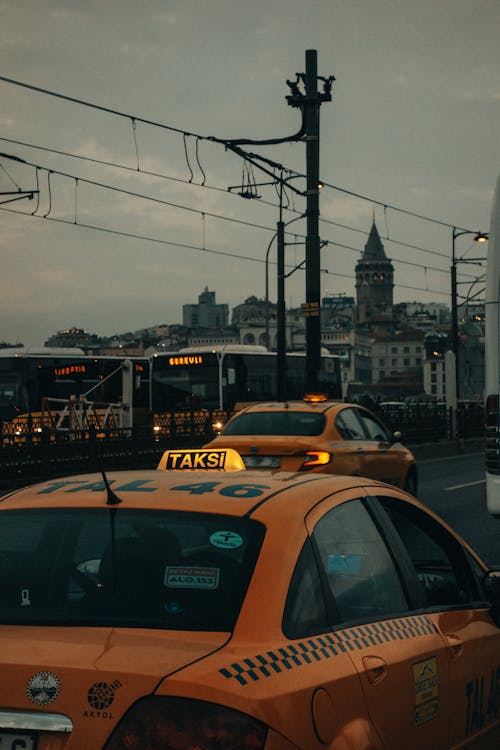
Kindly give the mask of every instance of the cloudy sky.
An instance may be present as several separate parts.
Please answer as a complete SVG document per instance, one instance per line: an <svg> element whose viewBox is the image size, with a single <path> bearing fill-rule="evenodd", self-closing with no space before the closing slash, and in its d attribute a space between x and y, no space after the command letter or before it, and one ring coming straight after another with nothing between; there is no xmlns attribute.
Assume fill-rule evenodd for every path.
<svg viewBox="0 0 500 750"><path fill-rule="evenodd" d="M500 166L500 4L495 0L143 0L0 0L0 76L112 110L113 114L0 80L0 193L40 189L39 197L1 205L0 340L39 345L58 329L77 326L102 336L182 320L182 304L195 302L206 286L231 308L251 295L265 297L267 248L270 298L276 300L275 243L271 243L278 216L278 195L273 185L255 187L260 199L249 200L237 194L270 179L209 138L265 139L293 135L301 125L299 111L287 105L287 82L305 70L305 50L318 50L318 75L335 77L332 102L321 106L321 178L329 185L321 192L322 294L354 294L354 268L374 218L395 271L395 300L449 302L452 229L488 231L492 194ZM295 307L305 300L304 271L291 271L303 261L305 222L297 219L288 229L286 303ZM246 147L302 175L306 171L304 143ZM481 266L460 264L460 293L480 291ZM305 207L304 197L288 192L284 197L284 221L298 217ZM457 257L485 256L468 234L456 239ZM291 182L301 192L306 183L298 177Z"/></svg>

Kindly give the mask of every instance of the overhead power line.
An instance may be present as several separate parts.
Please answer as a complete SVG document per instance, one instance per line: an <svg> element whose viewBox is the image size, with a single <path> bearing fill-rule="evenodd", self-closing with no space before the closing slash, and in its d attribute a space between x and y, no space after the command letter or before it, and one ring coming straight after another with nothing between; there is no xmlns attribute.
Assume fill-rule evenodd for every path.
<svg viewBox="0 0 500 750"><path fill-rule="evenodd" d="M9 158L15 158L15 160L35 169L44 171L51 175L56 175L83 183L129 196L150 201L200 215L201 216L206 216L267 231L275 231L274 227L270 227L224 215L193 208L184 204L180 204L126 189L111 185L102 182L81 177L59 170L43 166L14 157L7 154L0 153L0 157Z"/></svg>
<svg viewBox="0 0 500 750"><path fill-rule="evenodd" d="M38 170L46 171L49 177L49 195L50 203L49 210L43 218L47 218L52 209L52 195L50 179L50 175L56 175L75 181L75 219L70 223L84 225L76 219L76 196L78 185L82 183L145 200L197 214L203 220L208 217L274 233L275 228L207 211L176 203L104 183L99 181L82 178L64 171L52 169L5 154L0 154L0 156L13 159L17 162L36 169L38 182ZM394 258L394 262L409 265L416 268L442 273L448 275L448 270L431 267L402 259ZM361 249L337 241L325 238L325 244L360 254L363 254ZM297 237L305 240L305 234L293 233ZM464 278L475 278L465 273L461 273ZM436 254L434 251L418 248L421 250ZM146 238L137 235L137 240ZM33 213L36 214L38 206ZM180 242L176 244L183 246ZM336 222L326 222L334 224Z"/></svg>
<svg viewBox="0 0 500 750"><path fill-rule="evenodd" d="M171 131L179 134L202 138L202 136L168 125L152 120L138 116L125 113L124 112L100 105L94 103L30 84L6 77L0 75L0 81L31 90L46 95L73 103L110 114L128 119L132 122L134 121Z"/></svg>
<svg viewBox="0 0 500 750"><path fill-rule="evenodd" d="M0 210L10 213L53 222L101 232L121 237L139 240L182 249L186 249L219 256L223 256L258 263L264 265L267 260L232 252L207 248L203 246L181 243L119 230L102 227L93 224L45 215L31 214L18 210L0 206ZM401 284L394 284L398 288L426 292L448 297L448 293L440 290L425 287L409 286ZM332 272L327 269L323 268L320 273L353 280L355 276L351 274L343 274L336 271ZM304 271L303 268L286 264L287 269ZM276 265L276 261L269 261L272 265Z"/></svg>
<svg viewBox="0 0 500 750"><path fill-rule="evenodd" d="M222 139L218 137L204 135L139 116L127 113L91 102L13 79L0 75L0 81L29 90L113 115L128 119L132 125L138 122L186 136L221 144L248 160L257 159L270 162L257 154L248 154L237 146L238 143L257 143L246 139ZM387 209L428 222L453 229L470 232L475 231L438 219L421 214L355 191L344 188L324 180L322 185L356 198ZM293 170L286 170L291 174L305 179L307 175ZM259 165L265 172L270 173L260 165ZM276 138L268 142L276 142ZM294 138L284 139L285 140L293 140Z"/></svg>
<svg viewBox="0 0 500 750"><path fill-rule="evenodd" d="M388 209L425 221L449 228L453 228L468 231L475 231L473 230L466 230L462 227L458 227L448 222L420 214L382 201L341 187L328 182L324 180L323 185L331 188L343 193L371 203L383 207L384 210Z"/></svg>
<svg viewBox="0 0 500 750"><path fill-rule="evenodd" d="M157 177L157 178L219 192L239 198L238 194L231 191L226 187L222 187L184 178L177 177L163 173L144 169L136 166L132 167L122 163L100 159L40 145L8 138L0 136L0 141L16 145L83 161L109 167L147 176ZM265 205L277 208L279 204L260 198L257 205ZM291 208L285 208L288 212L302 213Z"/></svg>
<svg viewBox="0 0 500 750"><path fill-rule="evenodd" d="M175 177L165 174L132 167L116 162L112 162L39 145L0 136L0 140L8 143L59 155L119 169L131 172L138 173L184 184L191 185L232 195L237 195L226 188L194 182L186 179ZM392 244L423 252L448 259L449 253L440 252L390 237L386 235L381 235L381 239ZM321 216L320 223L329 225L368 236L368 230L341 223ZM262 204L278 208L278 204L260 198L256 205ZM302 214L296 208L282 207L289 213Z"/></svg>
<svg viewBox="0 0 500 750"><path fill-rule="evenodd" d="M450 255L449 253L443 253L427 248L391 238L387 235L380 235L381 239L387 242L410 249L416 250L444 258L449 259ZM335 226L351 231L369 236L369 231L360 228L347 225L328 219L321 217L320 222Z"/></svg>

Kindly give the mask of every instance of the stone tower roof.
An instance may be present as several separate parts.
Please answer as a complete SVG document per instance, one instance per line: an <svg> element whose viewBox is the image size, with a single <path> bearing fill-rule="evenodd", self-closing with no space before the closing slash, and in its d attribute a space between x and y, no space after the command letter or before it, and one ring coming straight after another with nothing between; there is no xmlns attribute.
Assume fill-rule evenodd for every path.
<svg viewBox="0 0 500 750"><path fill-rule="evenodd" d="M375 223L373 222L365 248L363 253L362 260L367 261L386 261L388 260Z"/></svg>

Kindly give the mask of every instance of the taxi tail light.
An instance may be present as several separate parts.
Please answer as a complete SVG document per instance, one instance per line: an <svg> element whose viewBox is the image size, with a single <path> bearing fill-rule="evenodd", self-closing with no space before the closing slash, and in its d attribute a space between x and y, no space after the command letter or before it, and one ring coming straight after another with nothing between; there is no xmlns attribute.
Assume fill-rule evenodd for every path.
<svg viewBox="0 0 500 750"><path fill-rule="evenodd" d="M196 700L155 696L144 699L135 704L124 717L103 750L156 750L160 748L181 750L263 750L267 736L267 728L261 723L247 715L225 707Z"/></svg>
<svg viewBox="0 0 500 750"><path fill-rule="evenodd" d="M301 469L306 469L311 468L317 466L328 464L331 460L331 454L327 452L319 451L308 451L305 455L303 463Z"/></svg>

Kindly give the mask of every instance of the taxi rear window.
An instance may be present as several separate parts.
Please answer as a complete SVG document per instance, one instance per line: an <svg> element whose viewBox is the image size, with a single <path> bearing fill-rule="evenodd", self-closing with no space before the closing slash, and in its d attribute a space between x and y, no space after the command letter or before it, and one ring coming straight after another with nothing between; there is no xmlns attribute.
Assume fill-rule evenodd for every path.
<svg viewBox="0 0 500 750"><path fill-rule="evenodd" d="M296 411L285 411L281 412L251 412L239 415L226 425L222 435L279 435L312 436L322 434L325 424L325 416L319 413Z"/></svg>
<svg viewBox="0 0 500 750"><path fill-rule="evenodd" d="M231 630L238 615L264 535L264 527L256 521L213 514L113 508L91 509L72 509L14 510L0 512L0 623L26 625L77 625L222 631Z"/></svg>

